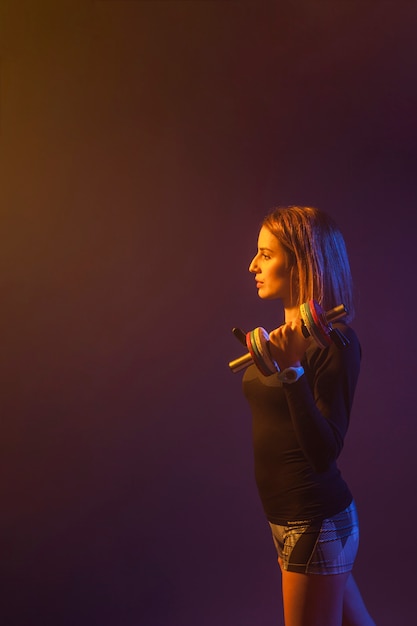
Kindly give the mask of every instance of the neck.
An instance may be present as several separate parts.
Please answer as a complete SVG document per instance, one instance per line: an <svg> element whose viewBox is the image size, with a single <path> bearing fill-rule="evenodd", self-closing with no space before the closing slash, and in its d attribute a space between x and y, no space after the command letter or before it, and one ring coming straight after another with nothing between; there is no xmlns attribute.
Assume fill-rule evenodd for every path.
<svg viewBox="0 0 417 626"><path fill-rule="evenodd" d="M295 320L300 317L299 306L294 306L296 307L284 307L285 324L286 323L287 323Z"/></svg>

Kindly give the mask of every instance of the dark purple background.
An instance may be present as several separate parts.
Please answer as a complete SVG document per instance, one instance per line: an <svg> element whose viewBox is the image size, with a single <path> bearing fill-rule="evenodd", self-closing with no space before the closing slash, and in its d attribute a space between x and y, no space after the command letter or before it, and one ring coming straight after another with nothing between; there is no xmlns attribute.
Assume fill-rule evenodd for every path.
<svg viewBox="0 0 417 626"><path fill-rule="evenodd" d="M417 152L416 3L408 1L279 1L30 2L6 0L0 4L1 103L1 515L1 623L5 626L228 626L281 625L280 581L273 548L253 481L249 412L241 393L241 375L230 374L226 363L243 352L229 330L234 326L271 328L283 321L279 305L259 301L247 267L254 250L259 220L274 204L315 204L331 213L347 236L358 299L355 327L363 344L363 369L341 466L356 496L362 523L362 542L355 573L378 626L409 624L415 619L416 409L415 345Z"/></svg>

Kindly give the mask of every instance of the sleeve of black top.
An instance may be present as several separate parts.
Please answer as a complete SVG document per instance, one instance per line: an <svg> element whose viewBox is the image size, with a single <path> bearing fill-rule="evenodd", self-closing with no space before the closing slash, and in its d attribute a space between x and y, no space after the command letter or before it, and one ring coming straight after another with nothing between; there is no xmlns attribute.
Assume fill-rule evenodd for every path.
<svg viewBox="0 0 417 626"><path fill-rule="evenodd" d="M354 393L359 373L361 353L360 346L355 333L349 327L344 327L343 332L349 337L350 345L343 349L339 349L332 343L328 348L315 350L308 363L308 373L292 384L284 385L292 421L300 447L316 472L325 472L330 463L338 457L342 449L349 422Z"/></svg>

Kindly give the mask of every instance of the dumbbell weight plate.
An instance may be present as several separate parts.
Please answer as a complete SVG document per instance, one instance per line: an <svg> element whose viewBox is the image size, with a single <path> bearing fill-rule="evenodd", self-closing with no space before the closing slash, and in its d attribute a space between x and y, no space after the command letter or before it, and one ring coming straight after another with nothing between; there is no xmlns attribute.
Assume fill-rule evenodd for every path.
<svg viewBox="0 0 417 626"><path fill-rule="evenodd" d="M310 300L308 304L308 309L312 316L315 325L315 329L320 337L322 347L327 347L331 342L331 338L328 332L331 330L331 326L324 324L323 319L324 311L316 301Z"/></svg>
<svg viewBox="0 0 417 626"><path fill-rule="evenodd" d="M306 327L310 335L316 342L321 347L326 347L321 340L319 334L316 332L316 328L307 302L300 305L300 313Z"/></svg>
<svg viewBox="0 0 417 626"><path fill-rule="evenodd" d="M256 355L252 346L251 339L251 332L250 330L247 334L246 332L246 345L248 350L251 355L253 360L255 360L256 356Z"/></svg>
<svg viewBox="0 0 417 626"><path fill-rule="evenodd" d="M269 376L271 373L265 362L261 345L258 346L256 339L256 329L250 332L250 341L254 356L254 361L258 368L264 376Z"/></svg>
<svg viewBox="0 0 417 626"><path fill-rule="evenodd" d="M254 328L253 334L260 356L265 366L268 371L268 375L271 375L280 370L276 362L272 359L269 348L269 334L265 329L261 327Z"/></svg>
<svg viewBox="0 0 417 626"><path fill-rule="evenodd" d="M259 358L258 353L255 342L252 338L253 331L249 331L246 335L246 342L247 348L255 364L258 368L264 375L268 375L264 369L263 369L261 360Z"/></svg>

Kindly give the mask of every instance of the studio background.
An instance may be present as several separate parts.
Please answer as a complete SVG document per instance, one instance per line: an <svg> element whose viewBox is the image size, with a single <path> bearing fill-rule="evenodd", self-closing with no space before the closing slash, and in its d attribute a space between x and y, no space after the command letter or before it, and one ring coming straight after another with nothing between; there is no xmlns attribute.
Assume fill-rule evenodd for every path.
<svg viewBox="0 0 417 626"><path fill-rule="evenodd" d="M243 353L230 328L274 327L283 321L279 304L259 301L247 267L255 250L259 221L276 204L311 204L328 211L340 225L349 247L357 300L356 328L363 347L362 371L341 466L358 503L363 535L355 573L377 626L411 623L414 619L416 438L415 309L417 162L416 3L407 1L148 1L1 1L0 9L1 367L0 511L1 623L5 626L223 626L282 625L279 575L269 531L260 507L253 478L249 411L241 392L241 374L231 374L226 363Z"/></svg>

